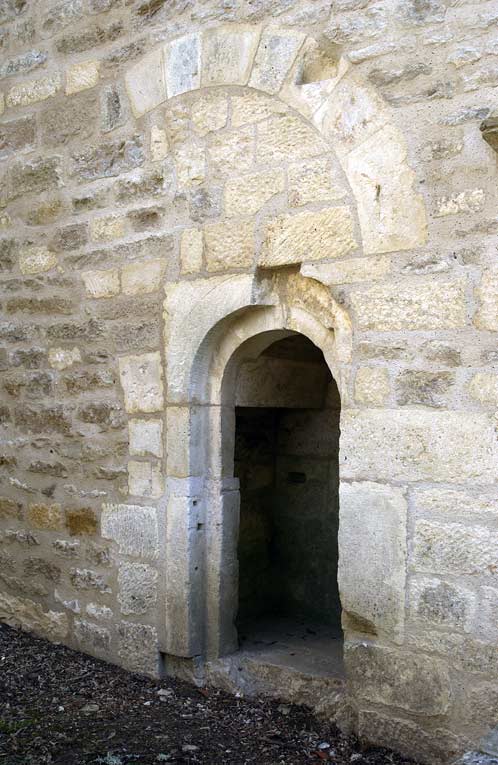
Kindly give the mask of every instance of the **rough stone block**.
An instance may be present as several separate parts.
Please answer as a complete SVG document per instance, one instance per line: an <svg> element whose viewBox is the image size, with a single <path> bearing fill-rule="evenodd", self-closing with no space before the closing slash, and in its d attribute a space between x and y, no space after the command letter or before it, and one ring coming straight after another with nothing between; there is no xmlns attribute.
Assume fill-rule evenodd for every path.
<svg viewBox="0 0 498 765"><path fill-rule="evenodd" d="M234 128L238 128L249 123L261 121L275 114L284 114L288 111L288 107L277 99L271 98L261 93L254 92L248 90L242 94L232 96L232 117L231 121Z"/></svg>
<svg viewBox="0 0 498 765"><path fill-rule="evenodd" d="M268 224L266 238L259 260L260 265L269 267L341 257L355 249L357 245L354 236L352 215L348 207L332 207L316 212L304 212L291 216L281 216Z"/></svg>
<svg viewBox="0 0 498 765"><path fill-rule="evenodd" d="M27 517L30 525L38 529L53 530L62 530L64 526L64 519L61 505L56 503L50 504L38 503L34 503L29 506Z"/></svg>
<svg viewBox="0 0 498 765"><path fill-rule="evenodd" d="M357 371L355 381L355 398L356 402L367 405L380 406L384 404L390 393L389 375L388 370L384 367L360 367Z"/></svg>
<svg viewBox="0 0 498 765"><path fill-rule="evenodd" d="M76 619L74 625L74 632L75 638L81 650L87 651L93 655L104 656L108 655L111 644L111 635L108 629L82 619Z"/></svg>
<svg viewBox="0 0 498 765"><path fill-rule="evenodd" d="M76 568L70 570L70 579L72 587L77 590L87 591L88 590L95 590L102 593L111 593L111 589L107 584L103 575L90 569L82 569Z"/></svg>
<svg viewBox="0 0 498 765"><path fill-rule="evenodd" d="M480 284L476 291L476 295L478 302L478 308L474 322L477 327L481 329L493 331L498 331L498 269L489 269L484 272L481 278Z"/></svg>
<svg viewBox="0 0 498 765"><path fill-rule="evenodd" d="M192 105L192 120L196 133L203 136L221 129L226 126L228 117L228 100L226 95L213 92L202 98L197 99Z"/></svg>
<svg viewBox="0 0 498 765"><path fill-rule="evenodd" d="M272 116L258 126L257 157L258 162L262 164L279 164L283 162L294 161L297 155L302 158L313 157L326 154L329 149L327 145L314 129L292 114Z"/></svg>
<svg viewBox="0 0 498 765"><path fill-rule="evenodd" d="M487 404L496 408L498 405L498 375L496 374L482 372L474 375L469 384L469 390L471 397L485 405Z"/></svg>
<svg viewBox="0 0 498 765"><path fill-rule="evenodd" d="M468 492L461 490L432 488L434 489L419 489L413 493L414 507L418 517L441 517L445 520L455 520L459 518L476 521L498 521L498 496L495 490L488 495L481 493Z"/></svg>
<svg viewBox="0 0 498 765"><path fill-rule="evenodd" d="M248 175L243 175L227 182L224 193L225 207L226 216L233 216L254 215L268 202L275 196L284 192L285 188L285 177L282 170L263 172Z"/></svg>
<svg viewBox="0 0 498 765"><path fill-rule="evenodd" d="M449 710L451 688L449 674L444 662L435 658L362 643L345 643L345 660L351 690L357 698L423 715L427 717L443 715Z"/></svg>
<svg viewBox="0 0 498 765"><path fill-rule="evenodd" d="M414 570L431 572L446 573L457 575L489 575L498 572L498 533L492 529L476 525L470 527L461 523L442 523L434 521L419 520L415 527L412 566Z"/></svg>
<svg viewBox="0 0 498 765"><path fill-rule="evenodd" d="M200 34L190 34L169 43L164 50L165 76L167 93L169 98L196 89L200 86L201 50Z"/></svg>
<svg viewBox="0 0 498 765"><path fill-rule="evenodd" d="M128 484L130 495L153 498L157 498L161 496L163 488L163 483L160 468L158 465L148 462L130 460L128 464Z"/></svg>
<svg viewBox="0 0 498 765"><path fill-rule="evenodd" d="M134 263L123 267L121 273L121 280L123 293L128 295L147 294L156 291L162 286L166 265L165 260L151 260Z"/></svg>
<svg viewBox="0 0 498 765"><path fill-rule="evenodd" d="M61 371L76 363L81 362L81 354L78 348L74 347L73 349L55 348L51 348L49 351L49 363L51 367Z"/></svg>
<svg viewBox="0 0 498 765"><path fill-rule="evenodd" d="M249 126L233 132L225 132L219 135L214 135L209 142L207 152L208 164L215 178L223 178L230 174L239 174L252 169L254 162L254 150L255 140L253 127Z"/></svg>
<svg viewBox="0 0 498 765"><path fill-rule="evenodd" d="M70 95L92 88L98 84L99 78L99 74L100 62L96 60L91 60L74 64L69 66L66 72L66 95Z"/></svg>
<svg viewBox="0 0 498 765"><path fill-rule="evenodd" d="M455 329L466 325L465 282L461 280L447 281L436 281L432 280L420 280L415 284L400 284L399 280L356 290L351 293L351 301L360 330L390 331L406 329L410 330Z"/></svg>
<svg viewBox="0 0 498 765"><path fill-rule="evenodd" d="M460 629L469 632L473 621L476 609L476 598L472 590L437 578L418 577L410 581L408 593L410 608L410 614L413 619L450 629Z"/></svg>
<svg viewBox="0 0 498 765"><path fill-rule="evenodd" d="M345 629L375 635L387 635L396 642L402 639L404 624L405 596L407 503L402 489L369 482L345 483L340 484L340 498L341 518L339 530L339 544L340 552L338 577ZM363 553L358 556L359 547ZM368 570L368 576L363 575Z"/></svg>
<svg viewBox="0 0 498 765"><path fill-rule="evenodd" d="M343 200L347 193L342 183L336 176L332 169L328 158L309 159L305 162L290 165L288 169L289 204L293 207L297 207L314 202L330 202Z"/></svg>
<svg viewBox="0 0 498 765"><path fill-rule="evenodd" d="M72 174L81 181L90 181L102 178L118 176L142 165L145 160L145 156L142 145L142 140L138 135L128 139L121 139L113 141L101 141L97 146L90 146L79 152L72 155Z"/></svg>
<svg viewBox="0 0 498 765"><path fill-rule="evenodd" d="M33 49L12 58L5 60L0 66L0 79L15 76L20 76L41 66L45 63L48 57L47 53L42 51Z"/></svg>
<svg viewBox="0 0 498 765"><path fill-rule="evenodd" d="M484 209L485 199L485 194L483 189L473 189L456 193L450 196L444 196L437 200L436 207L435 217L443 217L453 215L459 215L463 213L475 213L480 212Z"/></svg>
<svg viewBox="0 0 498 765"><path fill-rule="evenodd" d="M253 61L259 41L260 29L253 26L231 25L208 29L203 33L202 56L202 85L206 87L225 84L230 85L246 85L249 79Z"/></svg>
<svg viewBox="0 0 498 765"><path fill-rule="evenodd" d="M207 271L223 271L235 268L250 268L253 264L255 252L254 233L254 221L239 221L235 222L207 224L204 229L205 252Z"/></svg>
<svg viewBox="0 0 498 765"><path fill-rule="evenodd" d="M110 269L103 271L86 271L81 274L84 283L87 296L93 298L107 298L115 296L120 293L119 271L115 269Z"/></svg>
<svg viewBox="0 0 498 765"><path fill-rule="evenodd" d="M122 614L127 615L134 614L141 615L145 614L156 605L157 595L157 587L158 573L156 569L148 565L144 564L123 563L119 568L118 577L118 600Z"/></svg>
<svg viewBox="0 0 498 765"><path fill-rule="evenodd" d="M257 52L250 80L249 86L266 92L272 95L278 93L284 82L287 75L290 70L305 39L305 35L301 33L292 31L279 31L270 28L263 31Z"/></svg>
<svg viewBox="0 0 498 765"><path fill-rule="evenodd" d="M461 483L471 480L477 480L482 483L491 483L495 481L498 450L492 421L484 415L459 411L393 410L344 410L341 422L341 478L387 481L435 481Z"/></svg>
<svg viewBox="0 0 498 765"><path fill-rule="evenodd" d="M180 256L181 272L185 274L195 273L202 270L203 262L203 234L202 230L196 229L186 229L181 233L180 252Z"/></svg>
<svg viewBox="0 0 498 765"><path fill-rule="evenodd" d="M155 628L151 626L128 622L121 622L118 626L119 656L126 668L131 671L157 677L159 672L159 649L157 632Z"/></svg>
<svg viewBox="0 0 498 765"><path fill-rule="evenodd" d="M158 531L156 509L152 507L146 507L135 505L121 505L104 504L102 508L101 524L102 538L116 541L120 553L131 556L155 559L158 555Z"/></svg>
<svg viewBox="0 0 498 765"><path fill-rule="evenodd" d="M0 159L5 159L10 156L22 151L33 147L35 140L35 121L33 117L26 117L19 120L14 120L0 124Z"/></svg>
<svg viewBox="0 0 498 765"><path fill-rule="evenodd" d="M141 412L152 412L162 410L163 402L162 364L159 351L135 356L120 357L119 362L119 367L121 383L124 391L126 411L130 413Z"/></svg>
<svg viewBox="0 0 498 765"><path fill-rule="evenodd" d="M68 632L68 620L66 614L53 611L44 611L41 605L30 600L20 598L0 592L0 620L13 627L18 627L29 632L33 632L53 641L60 641L66 639Z"/></svg>
<svg viewBox="0 0 498 765"><path fill-rule="evenodd" d="M164 75L163 49L159 48L148 54L125 73L125 81L134 116L139 117L153 109L166 100L166 87Z"/></svg>
<svg viewBox="0 0 498 765"><path fill-rule="evenodd" d="M59 158L50 158L44 159L40 158L24 163L20 161L11 166L7 175L6 183L0 193L0 200L9 201L23 196L27 194L33 194L47 191L59 186L61 182L60 179L61 171L60 169Z"/></svg>
<svg viewBox="0 0 498 765"><path fill-rule="evenodd" d="M6 100L7 107L26 106L44 100L53 96L59 91L62 85L62 79L61 74L57 73L46 77L12 86L7 93Z"/></svg>
<svg viewBox="0 0 498 765"><path fill-rule="evenodd" d="M21 513L22 507L21 503L7 497L1 496L0 499L0 518L21 518Z"/></svg>
<svg viewBox="0 0 498 765"><path fill-rule="evenodd" d="M421 405L434 407L447 406L451 401L451 389L455 382L455 375L451 372L446 371L432 372L421 370L403 370L397 377L395 382L396 400L399 405Z"/></svg>
<svg viewBox="0 0 498 765"><path fill-rule="evenodd" d="M94 511L90 508L77 508L75 509L67 509L65 515L66 526L71 536L93 535L97 532L98 526L97 518Z"/></svg>
<svg viewBox="0 0 498 765"><path fill-rule="evenodd" d="M492 643L496 643L498 639L498 587L481 587L479 591L479 601L478 616L475 624L474 631L477 636Z"/></svg>
<svg viewBox="0 0 498 765"><path fill-rule="evenodd" d="M19 266L21 271L24 275L28 275L42 273L51 270L57 266L57 255L45 246L27 245L20 251L19 258Z"/></svg>
<svg viewBox="0 0 498 765"><path fill-rule="evenodd" d="M376 281L388 275L391 269L391 259L386 256L377 256L373 257L363 257L353 258L335 263L309 264L304 264L301 269L302 275L316 279L324 284L329 285Z"/></svg>
<svg viewBox="0 0 498 765"><path fill-rule="evenodd" d="M154 419L149 420L129 419L129 446L131 455L144 457L148 456L152 456L160 458L163 454L163 424L162 420Z"/></svg>
<svg viewBox="0 0 498 765"><path fill-rule="evenodd" d="M201 147L188 144L177 149L175 157L176 161L176 166L179 188L184 189L204 183L206 172L206 161L204 149Z"/></svg>
<svg viewBox="0 0 498 765"><path fill-rule="evenodd" d="M100 242L106 242L121 238L124 236L126 228L126 219L121 216L109 216L111 217L96 218L90 222L90 231L93 239Z"/></svg>

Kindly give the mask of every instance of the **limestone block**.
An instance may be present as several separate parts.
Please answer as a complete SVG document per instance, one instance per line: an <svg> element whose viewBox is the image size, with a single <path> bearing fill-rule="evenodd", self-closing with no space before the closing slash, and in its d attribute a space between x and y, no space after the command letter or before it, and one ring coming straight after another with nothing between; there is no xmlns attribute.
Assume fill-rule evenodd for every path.
<svg viewBox="0 0 498 765"><path fill-rule="evenodd" d="M130 413L160 411L163 406L162 362L159 352L153 352L140 355L121 357L119 361L119 369L121 382L124 392L126 411Z"/></svg>
<svg viewBox="0 0 498 765"><path fill-rule="evenodd" d="M118 573L118 601L123 615L138 614L145 614L155 606L157 598L157 584L158 574L157 569L145 564L124 563L120 565Z"/></svg>
<svg viewBox="0 0 498 765"><path fill-rule="evenodd" d="M157 678L159 670L159 649L157 632L155 627L124 621L118 624L119 656L124 666L130 671L144 674Z"/></svg>
<svg viewBox="0 0 498 765"><path fill-rule="evenodd" d="M391 259L387 256L378 256L374 257L359 257L333 263L313 264L304 264L301 269L302 276L307 276L318 280L324 284L329 285L376 281L386 276L391 271Z"/></svg>
<svg viewBox="0 0 498 765"><path fill-rule="evenodd" d="M200 68L201 46L200 35L196 33L187 35L171 42L164 48L165 74L167 93L169 98L199 88L200 84Z"/></svg>
<svg viewBox="0 0 498 765"><path fill-rule="evenodd" d="M475 623L474 631L479 638L495 644L498 640L498 587L481 587L479 591L479 604L477 617Z"/></svg>
<svg viewBox="0 0 498 765"><path fill-rule="evenodd" d="M99 72L100 62L95 60L91 60L71 65L67 68L66 76L66 95L70 95L93 87L98 84L99 78Z"/></svg>
<svg viewBox="0 0 498 765"><path fill-rule="evenodd" d="M259 265L272 267L296 263L342 257L356 248L351 212L348 207L332 207L316 212L307 211L290 216L280 216L268 224L265 243L259 259Z"/></svg>
<svg viewBox="0 0 498 765"><path fill-rule="evenodd" d="M135 118L139 117L158 106L167 99L164 71L163 50L159 47L145 56L125 73L126 88Z"/></svg>
<svg viewBox="0 0 498 765"><path fill-rule="evenodd" d="M113 611L109 607L105 606L95 603L89 603L86 607L86 613L91 617L95 619L99 619L110 620L113 618Z"/></svg>
<svg viewBox="0 0 498 765"><path fill-rule="evenodd" d="M411 249L425 244L427 236L427 225L425 207L422 196L414 190L415 175L406 162L407 156L404 138L397 128L390 126L384 128L349 153L343 160L343 165L357 203L357 207L365 254L372 254Z"/></svg>
<svg viewBox="0 0 498 765"><path fill-rule="evenodd" d="M415 510L418 517L427 516L439 516L446 520L454 520L459 517L466 520L483 521L498 521L498 495L496 491L488 495L480 493L470 493L462 490L446 489L418 489L413 494L413 501Z"/></svg>
<svg viewBox="0 0 498 765"><path fill-rule="evenodd" d="M357 699L364 699L371 702L398 708L430 717L445 714L449 707L451 689L449 674L443 661L427 656L394 650L375 645L346 643L345 648L345 659L350 690Z"/></svg>
<svg viewBox="0 0 498 765"><path fill-rule="evenodd" d="M216 135L211 138L208 147L208 163L215 175L223 177L232 173L237 174L250 170L254 164L254 130L252 126L248 126L233 132L226 132L221 135Z"/></svg>
<svg viewBox="0 0 498 765"><path fill-rule="evenodd" d="M475 525L471 527L458 523L443 523L425 520L418 520L415 530L412 566L414 570L447 573L457 575L492 575L498 573L498 532L483 526Z"/></svg>
<svg viewBox="0 0 498 765"><path fill-rule="evenodd" d="M291 31L278 30L270 27L264 30L262 34L249 83L250 87L267 92L272 95L278 93L305 39L305 34Z"/></svg>
<svg viewBox="0 0 498 765"><path fill-rule="evenodd" d="M106 242L115 240L123 237L125 233L126 218L118 216L111 216L109 217L97 218L91 221L90 226L91 237L95 240L101 242Z"/></svg>
<svg viewBox="0 0 498 765"><path fill-rule="evenodd" d="M361 78L351 67L340 80L328 98L314 114L313 120L318 129L331 141L339 157L343 158L353 149L359 146L389 123L390 115L385 103L374 87L365 82Z"/></svg>
<svg viewBox="0 0 498 765"><path fill-rule="evenodd" d="M369 482L341 483L340 487L339 564L338 579L345 629L376 635L387 635L396 642L402 640L404 624L406 566L407 503L402 489ZM361 557L357 554L361 548ZM368 576L363 575L368 570Z"/></svg>
<svg viewBox="0 0 498 765"><path fill-rule="evenodd" d="M205 254L207 271L223 271L235 268L249 268L253 265L255 251L254 234L254 221L240 221L234 222L208 224L204 228Z"/></svg>
<svg viewBox="0 0 498 765"><path fill-rule="evenodd" d="M206 173L206 161L204 149L199 146L188 144L178 148L175 155L178 183L180 189L198 185L204 181Z"/></svg>
<svg viewBox="0 0 498 765"><path fill-rule="evenodd" d="M260 36L260 28L248 25L227 25L208 29L203 33L202 70L202 85L205 87L217 85L247 85Z"/></svg>
<svg viewBox="0 0 498 765"><path fill-rule="evenodd" d="M153 125L150 132L150 148L151 160L154 162L162 161L166 158L169 152L169 148L166 131L163 129Z"/></svg>
<svg viewBox="0 0 498 765"><path fill-rule="evenodd" d="M48 353L49 363L51 367L61 371L69 367L75 363L81 362L81 355L80 350L76 347L71 349L57 348L51 348Z"/></svg>
<svg viewBox="0 0 498 765"><path fill-rule="evenodd" d="M358 329L382 331L402 330L457 329L466 325L465 281L458 279L449 281L419 280L415 283L400 284L399 280L388 282L365 289L359 289L351 292L351 302L356 315Z"/></svg>
<svg viewBox="0 0 498 765"><path fill-rule="evenodd" d="M485 199L485 193L483 189L477 188L456 193L452 195L443 197L438 200L436 206L435 217L443 217L453 215L458 215L464 213L473 213L480 212L484 209Z"/></svg>
<svg viewBox="0 0 498 765"><path fill-rule="evenodd" d="M72 587L77 590L87 591L88 590L95 590L102 593L111 593L111 589L106 582L105 577L101 574L90 569L81 569L77 568L70 570L70 579Z"/></svg>
<svg viewBox="0 0 498 765"><path fill-rule="evenodd" d="M455 382L455 376L453 372L443 371L431 372L424 370L405 369L398 374L395 382L396 400L399 405L421 405L435 407L444 407L451 403L452 396L452 387Z"/></svg>
<svg viewBox="0 0 498 765"><path fill-rule="evenodd" d="M0 497L0 518L21 518L21 513L22 505L19 503L7 497Z"/></svg>
<svg viewBox="0 0 498 765"><path fill-rule="evenodd" d="M44 611L41 605L30 600L19 598L0 591L0 620L8 625L38 634L55 642L63 640L67 637L69 625L66 614L53 611Z"/></svg>
<svg viewBox="0 0 498 765"><path fill-rule="evenodd" d="M120 292L119 272L116 268L103 271L86 271L81 274L84 283L87 296L94 298L106 298L114 296Z"/></svg>
<svg viewBox="0 0 498 765"><path fill-rule="evenodd" d="M163 488L163 483L160 468L157 464L146 462L130 460L128 464L128 483L130 495L153 498L157 498L161 496Z"/></svg>
<svg viewBox="0 0 498 765"><path fill-rule="evenodd" d="M377 406L382 406L388 397L390 392L389 377L388 370L384 367L360 367L357 371L355 381L355 401L362 404Z"/></svg>
<svg viewBox="0 0 498 765"><path fill-rule="evenodd" d="M180 253L181 272L185 274L195 273L202 270L203 260L203 235L202 230L196 229L186 229L181 233Z"/></svg>
<svg viewBox="0 0 498 765"><path fill-rule="evenodd" d="M166 261L157 259L159 260L142 261L123 266L121 273L121 281L123 293L128 295L147 294L158 290L162 285L166 265Z"/></svg>
<svg viewBox="0 0 498 765"><path fill-rule="evenodd" d="M74 636L81 650L87 651L94 655L105 657L110 648L111 640L111 636L110 632L107 628L94 624L83 619L76 619L74 623Z"/></svg>
<svg viewBox="0 0 498 765"><path fill-rule="evenodd" d="M200 444L198 423L196 410L187 406L167 406L166 413L167 455L167 475L182 478L197 474L199 466L198 453Z"/></svg>
<svg viewBox="0 0 498 765"><path fill-rule="evenodd" d="M42 273L51 270L57 266L57 255L45 246L26 245L21 251L19 257L19 265L21 272L25 275Z"/></svg>
<svg viewBox="0 0 498 765"><path fill-rule="evenodd" d="M346 196L346 191L340 181L334 175L328 158L319 158L317 159L310 159L303 163L297 163L289 166L288 171L289 203L293 208L313 202L329 202L342 200Z"/></svg>
<svg viewBox="0 0 498 765"><path fill-rule="evenodd" d="M226 126L228 115L228 100L225 94L219 94L215 92L195 101L192 106L192 120L195 130L200 136L204 136L209 133L219 130Z"/></svg>
<svg viewBox="0 0 498 765"><path fill-rule="evenodd" d="M57 503L48 504L40 503L34 503L29 506L27 517L30 525L35 528L49 530L61 530L64 526L64 519L61 505Z"/></svg>
<svg viewBox="0 0 498 765"><path fill-rule="evenodd" d="M476 612L476 598L471 589L433 577L419 577L411 579L408 591L410 614L411 618L437 626L449 629L459 629L469 632Z"/></svg>
<svg viewBox="0 0 498 765"><path fill-rule="evenodd" d="M341 422L341 478L369 479L383 481L435 481L461 483L471 480L477 480L482 483L495 482L498 456L498 451L492 420L484 415L459 411L440 411L416 409L390 410L363 410L344 410Z"/></svg>
<svg viewBox="0 0 498 765"><path fill-rule="evenodd" d="M257 161L262 164L280 164L284 162L295 160L297 154L301 158L318 156L326 154L329 148L320 135L310 126L297 117L291 114L286 114L272 117L258 125L257 142Z"/></svg>
<svg viewBox="0 0 498 765"><path fill-rule="evenodd" d="M102 537L116 542L120 553L134 557L156 559L158 555L158 537L157 512L155 508L135 505L115 504L104 504L102 508L101 525Z"/></svg>
<svg viewBox="0 0 498 765"><path fill-rule="evenodd" d="M474 322L478 328L493 331L498 331L498 269L489 269L483 273L479 286L476 290L476 297L478 301L478 308Z"/></svg>
<svg viewBox="0 0 498 765"><path fill-rule="evenodd" d="M246 175L242 175L227 182L224 193L225 207L226 216L254 215L269 201L276 195L281 194L285 188L285 176L283 170L275 170Z"/></svg>
<svg viewBox="0 0 498 765"><path fill-rule="evenodd" d="M240 95L233 95L231 99L232 112L231 117L231 123L234 128L238 128L247 124L261 121L275 114L285 114L288 110L287 105L276 99L268 97L263 94L250 91L247 91Z"/></svg>
<svg viewBox="0 0 498 765"><path fill-rule="evenodd" d="M44 100L55 95L60 89L62 85L62 78L59 72L46 77L21 83L10 88L6 97L6 103L8 107L25 106Z"/></svg>
<svg viewBox="0 0 498 765"><path fill-rule="evenodd" d="M157 419L144 420L146 419L129 419L129 446L131 455L145 457L147 456L162 457L163 451L163 424L162 420Z"/></svg>
<svg viewBox="0 0 498 765"><path fill-rule="evenodd" d="M483 404L489 404L495 407L498 406L498 375L490 373L478 373L470 380L469 389L470 395L476 400Z"/></svg>

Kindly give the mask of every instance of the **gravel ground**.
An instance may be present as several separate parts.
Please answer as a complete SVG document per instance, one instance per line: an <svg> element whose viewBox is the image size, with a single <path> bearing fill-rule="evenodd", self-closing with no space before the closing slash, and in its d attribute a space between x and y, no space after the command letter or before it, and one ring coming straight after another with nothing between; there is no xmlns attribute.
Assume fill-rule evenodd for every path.
<svg viewBox="0 0 498 765"><path fill-rule="evenodd" d="M314 717L308 709L263 699L244 700L213 689L200 689L175 680L154 681L125 671L59 645L55 645L0 624L0 765L118 765L160 763L191 765L295 765L329 762L344 765L409 765L409 761L385 750L363 749L354 738L344 737L331 725Z"/></svg>

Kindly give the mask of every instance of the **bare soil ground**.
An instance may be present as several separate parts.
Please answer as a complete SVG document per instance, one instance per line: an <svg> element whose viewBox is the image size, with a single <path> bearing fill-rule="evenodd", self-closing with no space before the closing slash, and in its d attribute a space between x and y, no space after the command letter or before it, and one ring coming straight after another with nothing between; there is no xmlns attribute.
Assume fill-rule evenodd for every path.
<svg viewBox="0 0 498 765"><path fill-rule="evenodd" d="M0 765L147 765L154 763L193 765L311 765L325 762L347 765L410 765L410 761L386 750L362 748L356 739L344 736L332 725L314 717L308 709L264 699L242 699L214 689L200 689L175 680L154 681L8 627L0 624Z"/></svg>

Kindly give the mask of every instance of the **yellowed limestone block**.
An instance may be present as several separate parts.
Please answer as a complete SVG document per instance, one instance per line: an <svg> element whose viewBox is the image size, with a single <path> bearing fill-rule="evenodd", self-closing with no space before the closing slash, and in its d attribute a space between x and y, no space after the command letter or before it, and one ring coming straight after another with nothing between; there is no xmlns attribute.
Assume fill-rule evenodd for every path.
<svg viewBox="0 0 498 765"><path fill-rule="evenodd" d="M252 221L226 222L206 225L204 231L206 263L208 271L221 271L236 268L248 268L253 264L254 254L254 225Z"/></svg>
<svg viewBox="0 0 498 765"><path fill-rule="evenodd" d="M283 192L285 188L285 176L283 170L275 170L247 175L242 175L227 182L225 189L225 211L227 216L253 215L259 211L272 197Z"/></svg>
<svg viewBox="0 0 498 765"><path fill-rule="evenodd" d="M358 403L376 406L382 406L390 394L389 377L387 369L383 367L369 367L365 366L358 369L356 374L355 383L355 399Z"/></svg>

